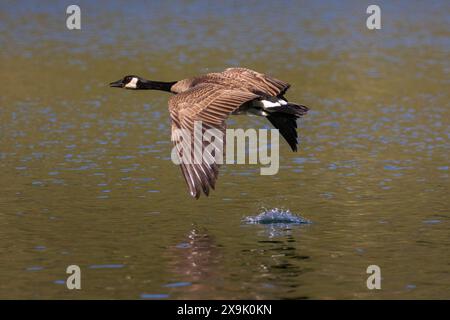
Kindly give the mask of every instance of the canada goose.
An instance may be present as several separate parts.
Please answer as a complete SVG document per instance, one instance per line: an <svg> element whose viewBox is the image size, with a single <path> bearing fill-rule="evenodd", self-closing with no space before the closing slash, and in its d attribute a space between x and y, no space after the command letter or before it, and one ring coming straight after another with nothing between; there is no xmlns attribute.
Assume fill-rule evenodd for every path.
<svg viewBox="0 0 450 320"><path fill-rule="evenodd" d="M297 127L296 120L305 114L309 110L306 106L294 104L287 101L284 96L290 85L287 83L246 68L229 68L222 72L216 73L210 73L192 78L171 82L150 81L134 75L125 76L123 79L110 83L111 87L139 90L158 90L170 92L175 94L168 102L172 125L172 141L177 145L178 136L174 133L179 129L188 129L192 134L194 121L200 121L209 128L215 128L224 133L226 128L225 121L230 114L254 114L266 117L280 133L288 143L293 151L297 151ZM180 164L181 170L192 196L198 199L202 190L208 196L210 188L214 189L218 174L219 165L215 163L209 164L204 162L199 164Z"/></svg>

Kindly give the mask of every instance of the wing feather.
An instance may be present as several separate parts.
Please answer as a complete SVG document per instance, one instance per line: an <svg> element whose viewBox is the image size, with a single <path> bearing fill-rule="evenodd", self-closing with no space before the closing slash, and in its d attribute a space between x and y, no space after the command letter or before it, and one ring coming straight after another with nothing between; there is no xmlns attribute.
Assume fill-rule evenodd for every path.
<svg viewBox="0 0 450 320"><path fill-rule="evenodd" d="M225 121L231 113L245 103L260 97L256 93L231 89L223 86L210 84L200 84L186 91L173 96L169 101L169 109L172 120L172 140L177 150L179 158L182 159L182 152L185 150L190 150L192 160L195 156L194 151L194 141L199 138L194 136L194 121L202 121L202 134L208 129L218 129L222 134L223 139L217 136L213 139L219 143L225 142L225 132L226 128ZM204 147L208 145L208 141L198 141L196 142L202 145L202 150L206 157L207 161L202 157L200 163L184 163L180 163L181 170L189 189L191 195L198 199L202 191L208 196L210 188L214 189L218 174L220 164L215 162L214 156L210 153L205 154ZM191 134L190 144L177 134L177 129L184 129ZM222 144L223 152L226 145Z"/></svg>
<svg viewBox="0 0 450 320"><path fill-rule="evenodd" d="M255 71L250 69L244 68L229 68L224 71L221 74L229 78L239 81L243 86L247 86L249 90L258 94L262 93L271 96L280 96L284 95L289 88L290 84L286 82L280 80Z"/></svg>

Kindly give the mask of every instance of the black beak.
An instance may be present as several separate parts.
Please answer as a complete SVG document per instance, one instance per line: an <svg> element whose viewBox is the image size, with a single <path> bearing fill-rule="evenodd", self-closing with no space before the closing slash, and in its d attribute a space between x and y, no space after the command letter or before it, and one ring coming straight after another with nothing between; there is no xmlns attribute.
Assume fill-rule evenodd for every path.
<svg viewBox="0 0 450 320"><path fill-rule="evenodd" d="M114 82L112 82L109 84L111 88L112 87L123 88L124 85L123 84L122 79L119 80Z"/></svg>

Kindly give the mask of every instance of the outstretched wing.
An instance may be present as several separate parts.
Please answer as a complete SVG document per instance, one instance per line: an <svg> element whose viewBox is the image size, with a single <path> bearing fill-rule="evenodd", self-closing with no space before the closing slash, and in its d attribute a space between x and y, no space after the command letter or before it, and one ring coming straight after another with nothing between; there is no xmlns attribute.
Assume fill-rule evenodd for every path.
<svg viewBox="0 0 450 320"><path fill-rule="evenodd" d="M229 68L221 73L223 76L237 80L242 83L242 85L247 87L251 91L258 94L263 94L271 96L283 96L290 86L290 84L280 80L268 76L262 73L257 72L253 70L245 68Z"/></svg>
<svg viewBox="0 0 450 320"><path fill-rule="evenodd" d="M176 148L180 163L181 170L192 196L198 199L202 191L208 196L210 188L214 189L218 174L219 163L215 163L215 154L202 150L203 157L199 157L202 161L195 163L194 145L195 141L203 148L210 143L203 141L203 133L209 129L215 129L222 134L214 136L214 143L222 143L222 150L225 150L225 120L231 113L244 103L255 99L259 97L257 94L212 84L200 84L188 90L172 97L169 101L169 109L172 120L172 134L171 138ZM194 129L197 121L197 127L201 121L202 137L194 136ZM189 133L189 139L183 138L181 131ZM185 152L190 152L190 157L186 157ZM190 159L190 163L181 160Z"/></svg>

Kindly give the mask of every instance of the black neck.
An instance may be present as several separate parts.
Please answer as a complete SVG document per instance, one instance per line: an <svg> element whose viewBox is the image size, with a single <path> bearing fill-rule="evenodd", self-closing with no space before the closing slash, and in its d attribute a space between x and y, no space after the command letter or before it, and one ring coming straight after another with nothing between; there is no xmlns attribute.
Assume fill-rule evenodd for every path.
<svg viewBox="0 0 450 320"><path fill-rule="evenodd" d="M178 81L172 82L166 82L156 81L144 80L146 81L141 81L138 88L140 89L147 90L157 90L171 92L171 87Z"/></svg>

